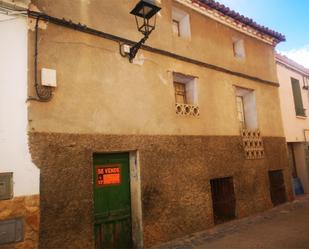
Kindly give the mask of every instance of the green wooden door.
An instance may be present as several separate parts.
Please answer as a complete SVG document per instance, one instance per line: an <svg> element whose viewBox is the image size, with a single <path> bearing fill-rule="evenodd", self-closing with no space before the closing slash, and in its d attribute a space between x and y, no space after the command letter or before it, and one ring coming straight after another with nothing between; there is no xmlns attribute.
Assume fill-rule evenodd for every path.
<svg viewBox="0 0 309 249"><path fill-rule="evenodd" d="M94 173L94 205L95 229L96 249L132 248L131 215L130 183L129 164L129 153L122 153L120 154L94 154L94 165L93 169Z"/></svg>

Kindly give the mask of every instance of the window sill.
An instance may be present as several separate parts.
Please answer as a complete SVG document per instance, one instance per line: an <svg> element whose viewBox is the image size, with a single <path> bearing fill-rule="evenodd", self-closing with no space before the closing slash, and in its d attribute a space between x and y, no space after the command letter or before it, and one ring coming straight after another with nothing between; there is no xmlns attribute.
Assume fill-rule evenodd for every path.
<svg viewBox="0 0 309 249"><path fill-rule="evenodd" d="M306 118L307 120L307 116L301 116L297 115L296 118L305 120Z"/></svg>
<svg viewBox="0 0 309 249"><path fill-rule="evenodd" d="M175 106L175 110L177 115L188 116L194 116L196 117L200 115L200 113L199 106L195 105L185 104L176 103Z"/></svg>

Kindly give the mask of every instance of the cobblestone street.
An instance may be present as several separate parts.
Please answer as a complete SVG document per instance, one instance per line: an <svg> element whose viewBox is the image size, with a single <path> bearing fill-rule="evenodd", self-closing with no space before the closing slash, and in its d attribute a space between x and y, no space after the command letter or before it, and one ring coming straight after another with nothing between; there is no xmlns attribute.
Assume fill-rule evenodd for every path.
<svg viewBox="0 0 309 249"><path fill-rule="evenodd" d="M309 196L304 196L297 199L293 202L282 205L260 214L220 225L206 231L201 232L152 248L153 249L223 249L223 248L238 249L309 249Z"/></svg>

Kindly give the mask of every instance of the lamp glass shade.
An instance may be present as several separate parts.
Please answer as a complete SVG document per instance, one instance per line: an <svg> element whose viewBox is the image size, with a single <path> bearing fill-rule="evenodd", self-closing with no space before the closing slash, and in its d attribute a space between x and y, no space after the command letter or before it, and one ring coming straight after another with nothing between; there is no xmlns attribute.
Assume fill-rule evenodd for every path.
<svg viewBox="0 0 309 249"><path fill-rule="evenodd" d="M149 1L143 0L141 0L134 8L130 13L133 15L147 19L148 19L152 18L155 14L161 10L162 9Z"/></svg>

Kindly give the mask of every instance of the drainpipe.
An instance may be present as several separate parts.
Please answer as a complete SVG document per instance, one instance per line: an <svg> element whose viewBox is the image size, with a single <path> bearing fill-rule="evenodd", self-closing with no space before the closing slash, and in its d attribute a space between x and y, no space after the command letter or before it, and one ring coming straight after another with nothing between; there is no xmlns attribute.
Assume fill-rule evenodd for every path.
<svg viewBox="0 0 309 249"><path fill-rule="evenodd" d="M307 143L306 134L306 132L309 132L309 129L303 129L304 136L304 140L305 144Z"/></svg>

